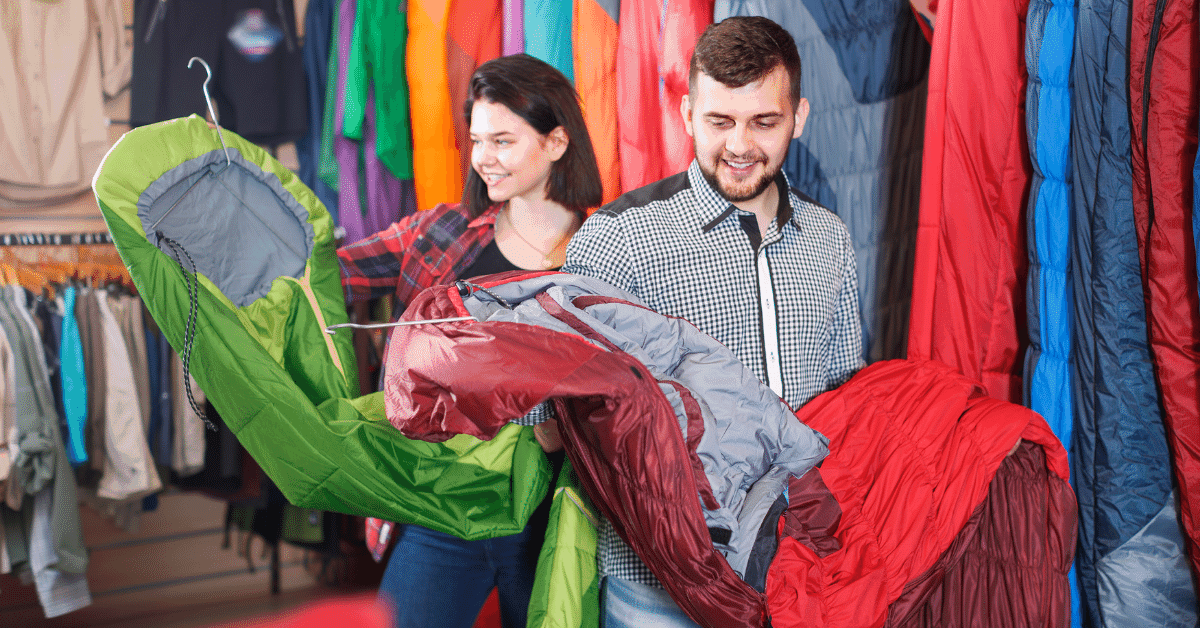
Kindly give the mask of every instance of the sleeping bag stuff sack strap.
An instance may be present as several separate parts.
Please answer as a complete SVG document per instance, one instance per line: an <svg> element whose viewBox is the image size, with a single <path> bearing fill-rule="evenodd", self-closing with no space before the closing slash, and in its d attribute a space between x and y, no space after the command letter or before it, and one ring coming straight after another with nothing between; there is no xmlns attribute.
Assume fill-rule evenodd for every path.
<svg viewBox="0 0 1200 628"><path fill-rule="evenodd" d="M349 333L327 335L324 327L347 321L335 253L332 221L322 204L298 178L259 147L224 129L225 151L216 132L195 115L134 129L122 137L103 160L92 185L117 248L149 310L175 350L188 359L190 371L231 430L293 505L418 524L471 540L519 533L546 493L551 469L529 429L510 424L488 442L462 435L439 444L408 440L386 422L382 394L353 397L358 388Z"/></svg>

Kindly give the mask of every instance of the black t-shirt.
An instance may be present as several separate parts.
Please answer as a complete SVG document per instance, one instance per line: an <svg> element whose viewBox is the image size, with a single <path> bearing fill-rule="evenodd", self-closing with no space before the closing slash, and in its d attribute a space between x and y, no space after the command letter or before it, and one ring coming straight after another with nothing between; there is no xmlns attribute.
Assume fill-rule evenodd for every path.
<svg viewBox="0 0 1200 628"><path fill-rule="evenodd" d="M522 270L507 259L499 249L494 239L482 250L476 260L460 274L460 279L466 279L508 271ZM547 270L559 270L557 268Z"/></svg>
<svg viewBox="0 0 1200 628"><path fill-rule="evenodd" d="M506 258L499 249L494 238L479 254L475 261L460 274L460 279L466 279L508 271L521 270Z"/></svg>

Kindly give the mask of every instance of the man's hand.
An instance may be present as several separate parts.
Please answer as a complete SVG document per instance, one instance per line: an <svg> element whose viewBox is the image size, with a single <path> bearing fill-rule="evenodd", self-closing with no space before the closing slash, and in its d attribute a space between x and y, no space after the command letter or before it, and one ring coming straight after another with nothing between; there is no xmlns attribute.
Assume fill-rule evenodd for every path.
<svg viewBox="0 0 1200 628"><path fill-rule="evenodd" d="M558 451L563 448L561 438L557 427L557 423L555 419L550 419L533 426L534 435L544 451L548 453Z"/></svg>

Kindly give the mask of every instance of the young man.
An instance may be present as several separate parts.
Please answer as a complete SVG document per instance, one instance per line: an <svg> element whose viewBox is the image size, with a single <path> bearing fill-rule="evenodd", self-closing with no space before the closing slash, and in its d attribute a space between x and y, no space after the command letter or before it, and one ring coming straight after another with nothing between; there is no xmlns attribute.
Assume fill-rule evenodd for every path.
<svg viewBox="0 0 1200 628"><path fill-rule="evenodd" d="M696 157L688 170L628 193L598 211L578 230L567 250L563 271L595 277L635 294L658 312L686 319L728 347L794 409L848 379L862 364L855 258L848 230L836 216L789 186L781 170L791 140L800 136L810 107L800 95L800 60L792 37L780 26L762 17L733 17L709 27L698 41L691 61L689 91L680 104L687 131L694 141ZM603 626L694 626L606 521L599 531L598 554L602 579Z"/></svg>

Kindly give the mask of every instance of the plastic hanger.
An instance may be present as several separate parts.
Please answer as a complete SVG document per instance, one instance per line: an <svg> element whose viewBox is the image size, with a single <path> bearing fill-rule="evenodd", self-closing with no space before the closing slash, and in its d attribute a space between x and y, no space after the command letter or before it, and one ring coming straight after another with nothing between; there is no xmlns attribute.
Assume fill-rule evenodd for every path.
<svg viewBox="0 0 1200 628"><path fill-rule="evenodd" d="M17 285L18 283L15 268L7 263L0 263L0 278L4 285Z"/></svg>
<svg viewBox="0 0 1200 628"><path fill-rule="evenodd" d="M37 294L42 294L49 284L46 276L39 272L32 269L27 266L21 264L16 266L15 270L17 279L17 283L31 292Z"/></svg>

